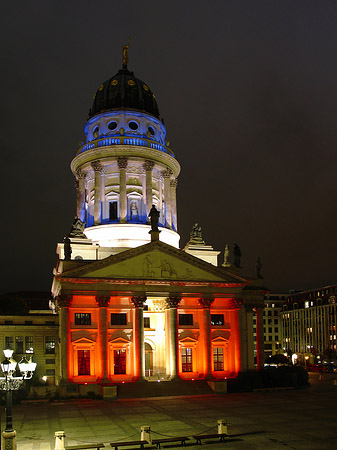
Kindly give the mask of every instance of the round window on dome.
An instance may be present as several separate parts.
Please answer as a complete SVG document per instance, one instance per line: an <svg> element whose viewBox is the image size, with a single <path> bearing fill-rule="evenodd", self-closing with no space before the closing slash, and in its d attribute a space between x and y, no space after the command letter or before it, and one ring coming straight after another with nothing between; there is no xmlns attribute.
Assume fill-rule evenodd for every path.
<svg viewBox="0 0 337 450"><path fill-rule="evenodd" d="M113 121L108 124L108 129L111 130L115 130L117 127L117 122Z"/></svg>
<svg viewBox="0 0 337 450"><path fill-rule="evenodd" d="M130 121L128 124L129 128L134 131L138 129L139 126L137 122L133 121Z"/></svg>
<svg viewBox="0 0 337 450"><path fill-rule="evenodd" d="M149 126L148 129L149 132L151 136L154 136L155 135L155 131L154 131L153 127Z"/></svg>
<svg viewBox="0 0 337 450"><path fill-rule="evenodd" d="M93 135L96 139L98 137L99 131L99 127L98 126L94 128L93 133Z"/></svg>

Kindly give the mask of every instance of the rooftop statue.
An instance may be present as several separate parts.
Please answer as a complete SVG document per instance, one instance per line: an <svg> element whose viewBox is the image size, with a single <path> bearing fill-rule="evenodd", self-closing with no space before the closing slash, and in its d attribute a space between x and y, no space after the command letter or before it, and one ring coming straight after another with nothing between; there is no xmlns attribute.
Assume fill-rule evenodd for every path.
<svg viewBox="0 0 337 450"><path fill-rule="evenodd" d="M157 232L159 231L158 226L160 213L153 204L149 214L151 226L151 231L155 231Z"/></svg>
<svg viewBox="0 0 337 450"><path fill-rule="evenodd" d="M239 246L235 243L234 246L233 252L234 266L238 268L242 267L241 266L241 251Z"/></svg>
<svg viewBox="0 0 337 450"><path fill-rule="evenodd" d="M71 258L72 249L71 248L71 242L69 236L70 235L66 235L63 240L64 244L64 259L66 260L70 260Z"/></svg>
<svg viewBox="0 0 337 450"><path fill-rule="evenodd" d="M205 244L205 243L202 237L202 230L198 223L195 223L190 234L190 239L189 243L192 244Z"/></svg>
<svg viewBox="0 0 337 450"><path fill-rule="evenodd" d="M226 244L224 252L224 261L223 266L229 267L230 266L229 257L229 246L230 245Z"/></svg>
<svg viewBox="0 0 337 450"><path fill-rule="evenodd" d="M75 217L72 224L70 234L67 236L71 237L75 237L84 238L86 237L83 232L84 230L85 225L78 216L75 216Z"/></svg>
<svg viewBox="0 0 337 450"><path fill-rule="evenodd" d="M263 277L261 273L262 264L259 256L257 259L256 268L256 272L257 278L262 279Z"/></svg>

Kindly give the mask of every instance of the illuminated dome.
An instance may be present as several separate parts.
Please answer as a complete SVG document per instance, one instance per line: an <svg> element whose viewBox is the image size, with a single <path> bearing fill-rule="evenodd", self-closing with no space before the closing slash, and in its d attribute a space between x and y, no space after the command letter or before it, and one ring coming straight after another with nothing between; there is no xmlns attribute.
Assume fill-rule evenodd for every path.
<svg viewBox="0 0 337 450"><path fill-rule="evenodd" d="M127 69L127 55L123 54L123 67L118 73L101 84L95 95L89 118L84 128L85 138L71 163L71 169L76 179L77 191L77 215L85 225L84 233L94 244L111 249L111 253L145 244L151 240L149 214L153 204L159 213L160 240L178 248L180 237L178 233L177 220L176 189L180 166L166 139L166 127L160 119L159 111L155 97L147 84L135 77L133 73Z"/></svg>
<svg viewBox="0 0 337 450"><path fill-rule="evenodd" d="M147 84L134 76L134 73L129 71L125 65L123 65L123 69L119 70L117 74L110 78L100 85L94 97L92 107L89 111L89 118L90 118L101 112L119 109L136 110L146 112L158 118L160 117L158 106L154 95Z"/></svg>

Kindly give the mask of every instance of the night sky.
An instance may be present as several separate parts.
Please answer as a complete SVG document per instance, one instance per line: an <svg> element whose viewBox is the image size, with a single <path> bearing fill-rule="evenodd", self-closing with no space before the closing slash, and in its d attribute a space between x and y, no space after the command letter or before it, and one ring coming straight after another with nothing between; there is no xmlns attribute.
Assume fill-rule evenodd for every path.
<svg viewBox="0 0 337 450"><path fill-rule="evenodd" d="M56 246L69 231L76 209L76 191L69 165L77 150L94 94L100 84L115 74L122 66L122 47L131 36L128 68L149 85L156 95L161 115L165 121L171 147L182 167L178 188L178 228L183 248L195 221L201 225L205 241L221 252L226 244L239 243L242 254L242 275L254 276L257 256L261 258L265 285L275 292L286 292L290 289L308 289L337 283L336 268L337 243L336 108L337 57L336 2L327 0L239 1L132 1L20 0L2 3L1 48L1 133L1 228L2 246L1 293L32 290L50 290L53 268L57 263Z"/></svg>

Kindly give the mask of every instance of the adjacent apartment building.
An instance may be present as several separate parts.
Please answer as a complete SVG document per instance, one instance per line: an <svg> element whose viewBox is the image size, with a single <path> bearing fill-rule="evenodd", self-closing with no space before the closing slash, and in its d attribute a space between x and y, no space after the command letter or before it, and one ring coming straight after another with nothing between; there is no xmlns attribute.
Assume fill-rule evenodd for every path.
<svg viewBox="0 0 337 450"><path fill-rule="evenodd" d="M283 307L282 318L282 343L283 349L293 360L305 364L306 362L313 363L325 360L330 362L336 360L337 343L336 338L336 305L337 285L332 285L313 290L300 292L294 292L289 294Z"/></svg>

